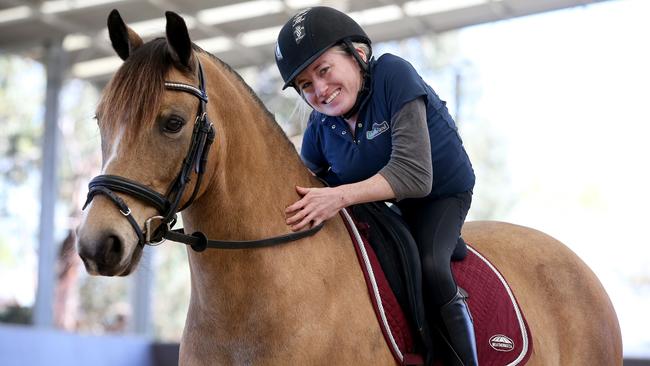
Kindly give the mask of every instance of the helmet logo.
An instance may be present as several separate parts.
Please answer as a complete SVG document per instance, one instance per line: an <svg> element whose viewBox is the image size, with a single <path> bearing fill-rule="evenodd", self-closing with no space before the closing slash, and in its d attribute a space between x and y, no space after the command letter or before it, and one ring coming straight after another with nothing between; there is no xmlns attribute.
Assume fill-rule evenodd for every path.
<svg viewBox="0 0 650 366"><path fill-rule="evenodd" d="M294 27L293 32L296 43L299 44L302 39L305 35L305 31L304 26L300 25Z"/></svg>
<svg viewBox="0 0 650 366"><path fill-rule="evenodd" d="M305 20L306 14L312 9L309 8L302 11L295 15L292 21L293 33L296 44L299 44L302 39L304 38L305 34L305 28L303 24Z"/></svg>
<svg viewBox="0 0 650 366"><path fill-rule="evenodd" d="M304 22L306 14L311 10L311 7L300 12L295 15L292 22L292 26L294 27L298 24Z"/></svg>

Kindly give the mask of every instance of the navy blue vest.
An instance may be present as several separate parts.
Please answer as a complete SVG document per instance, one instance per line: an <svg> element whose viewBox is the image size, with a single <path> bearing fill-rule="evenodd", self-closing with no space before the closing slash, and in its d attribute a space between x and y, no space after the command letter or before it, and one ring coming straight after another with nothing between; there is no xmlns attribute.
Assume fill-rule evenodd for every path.
<svg viewBox="0 0 650 366"><path fill-rule="evenodd" d="M419 75L411 64L399 57L389 54L383 54L379 59L371 61L371 84L370 93L359 111L355 137L351 132L346 122L340 117L327 116L316 111L311 113L302 144L301 155L307 167L333 186L357 182L370 178L388 163L392 149L392 143L390 123L391 119L407 103L420 97L425 98L433 168L433 183L431 192L428 197L433 198L472 190L475 182L475 176L468 156L464 148L456 126L445 105L433 90Z"/></svg>

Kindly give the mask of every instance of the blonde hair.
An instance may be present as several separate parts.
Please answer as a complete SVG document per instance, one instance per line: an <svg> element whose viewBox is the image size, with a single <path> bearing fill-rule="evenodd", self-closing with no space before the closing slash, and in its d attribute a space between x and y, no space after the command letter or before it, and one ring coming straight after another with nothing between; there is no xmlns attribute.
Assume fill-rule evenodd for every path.
<svg viewBox="0 0 650 366"><path fill-rule="evenodd" d="M365 62L369 62L368 58L370 57L371 53L371 49L370 45L367 44L362 42L352 42L352 46L356 49L356 48L360 48L363 52L366 58ZM349 50L345 43L341 43L331 47L333 48L337 51L339 51L349 55L351 55L351 50Z"/></svg>

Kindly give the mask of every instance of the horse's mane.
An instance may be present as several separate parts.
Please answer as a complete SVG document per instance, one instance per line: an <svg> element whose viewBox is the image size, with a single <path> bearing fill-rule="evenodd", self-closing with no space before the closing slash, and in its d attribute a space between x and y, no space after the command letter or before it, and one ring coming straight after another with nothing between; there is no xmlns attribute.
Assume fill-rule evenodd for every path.
<svg viewBox="0 0 650 366"><path fill-rule="evenodd" d="M166 38L160 37L144 44L129 56L115 74L105 89L98 105L96 114L100 123L105 125L107 131L118 131L116 124L129 122L138 124L126 129L122 138L131 142L140 129L150 127L154 122L162 102L162 96L165 90L164 84L166 75L174 64L168 49ZM193 43L193 51L207 55L235 77L250 95L253 100L264 113L264 117L293 149L293 145L270 112L254 91L237 72L219 58L205 51ZM196 71L181 70L189 74Z"/></svg>
<svg viewBox="0 0 650 366"><path fill-rule="evenodd" d="M212 54L203 50L197 45L193 44L193 48L194 50L205 54L219 64L226 70L230 72L243 86L250 95L254 101L264 113L264 115L272 127L277 131L279 136L282 136L284 141L289 145L289 147L295 151L295 147L275 119L275 116L269 110L257 94L245 80L231 66Z"/></svg>

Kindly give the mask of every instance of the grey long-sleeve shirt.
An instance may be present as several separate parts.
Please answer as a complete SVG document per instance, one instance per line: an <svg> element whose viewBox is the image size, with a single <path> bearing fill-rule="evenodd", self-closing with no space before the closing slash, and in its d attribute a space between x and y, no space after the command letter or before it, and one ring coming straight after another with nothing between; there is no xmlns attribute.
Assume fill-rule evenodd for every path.
<svg viewBox="0 0 650 366"><path fill-rule="evenodd" d="M432 187L433 173L429 134L426 117L426 106L423 98L419 98L405 104L390 120L392 143L392 150L389 162L379 172L387 181L393 190L397 201L407 198L423 197L429 194Z"/></svg>

